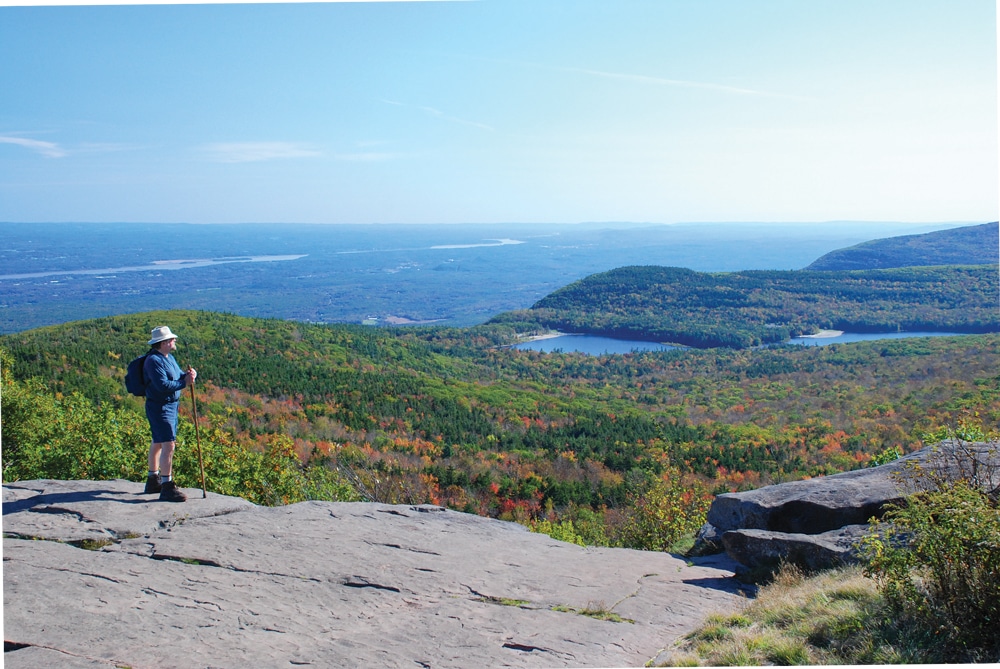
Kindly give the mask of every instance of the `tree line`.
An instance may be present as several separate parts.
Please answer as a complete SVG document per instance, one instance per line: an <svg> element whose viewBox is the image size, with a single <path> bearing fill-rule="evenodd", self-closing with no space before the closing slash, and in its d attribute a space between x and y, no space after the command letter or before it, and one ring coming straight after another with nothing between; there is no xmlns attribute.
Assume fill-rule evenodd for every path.
<svg viewBox="0 0 1000 669"><path fill-rule="evenodd" d="M495 316L490 323L511 325L523 331L544 328L633 339L659 341L698 347L744 348L786 341L790 338L824 329L867 332L922 331L980 333L1000 331L998 272L996 265L913 267L893 269L846 271L750 271L727 273L704 273L676 267L631 266L589 276L552 293L528 309Z"/></svg>

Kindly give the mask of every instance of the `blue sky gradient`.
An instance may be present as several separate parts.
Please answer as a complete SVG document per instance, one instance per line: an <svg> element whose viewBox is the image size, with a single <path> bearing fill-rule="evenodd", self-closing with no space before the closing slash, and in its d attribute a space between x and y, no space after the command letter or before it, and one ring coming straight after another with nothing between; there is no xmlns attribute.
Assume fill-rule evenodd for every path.
<svg viewBox="0 0 1000 669"><path fill-rule="evenodd" d="M408 223L631 221L639 222L892 220L985 222L998 219L997 25L995 0L483 0L476 2L400 2L299 4L0 7L0 221L58 221Z"/></svg>

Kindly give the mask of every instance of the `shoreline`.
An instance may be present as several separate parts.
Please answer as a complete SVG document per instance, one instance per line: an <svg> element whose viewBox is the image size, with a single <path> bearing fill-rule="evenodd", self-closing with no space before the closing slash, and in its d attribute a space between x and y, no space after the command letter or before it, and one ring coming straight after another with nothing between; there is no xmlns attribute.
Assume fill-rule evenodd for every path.
<svg viewBox="0 0 1000 669"><path fill-rule="evenodd" d="M819 339L822 338L831 338L840 336L844 334L844 331L838 330L819 330L817 333L808 335L800 335L799 338Z"/></svg>
<svg viewBox="0 0 1000 669"><path fill-rule="evenodd" d="M552 331L545 334L537 335L532 335L525 337L519 337L519 341L516 343L522 343L531 342L555 338L562 336L570 335L573 333L565 333L556 331Z"/></svg>

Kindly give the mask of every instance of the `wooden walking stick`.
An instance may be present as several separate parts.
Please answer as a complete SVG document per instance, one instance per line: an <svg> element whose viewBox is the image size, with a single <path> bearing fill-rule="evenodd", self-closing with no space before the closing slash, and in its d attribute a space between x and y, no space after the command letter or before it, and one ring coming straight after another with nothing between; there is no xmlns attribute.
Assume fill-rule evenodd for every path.
<svg viewBox="0 0 1000 669"><path fill-rule="evenodd" d="M201 479L201 485L203 493L203 499L207 499L207 493L205 483L205 478L200 439L200 432L198 422L198 417L197 406L195 397L194 382L190 385L193 415L195 427L198 452L198 457Z"/></svg>

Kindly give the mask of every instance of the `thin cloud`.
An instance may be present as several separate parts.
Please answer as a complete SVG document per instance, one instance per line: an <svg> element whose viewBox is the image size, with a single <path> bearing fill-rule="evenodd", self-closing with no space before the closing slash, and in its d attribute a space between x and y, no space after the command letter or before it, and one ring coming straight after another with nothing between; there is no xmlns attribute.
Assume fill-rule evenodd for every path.
<svg viewBox="0 0 1000 669"><path fill-rule="evenodd" d="M686 80L636 74L612 72L591 69L550 65L513 60L482 58L473 57L474 59L487 60L494 62L554 71L577 73L595 77L648 85L679 87L712 90L730 94L772 97L791 99L806 99L800 96L725 85L709 82Z"/></svg>
<svg viewBox="0 0 1000 669"><path fill-rule="evenodd" d="M399 154L384 152L358 152L354 153L335 154L332 156L334 160L350 162L384 162L398 158Z"/></svg>
<svg viewBox="0 0 1000 669"><path fill-rule="evenodd" d="M83 143L74 148L74 154L79 153L112 153L141 150L148 147L136 144L87 142L89 143Z"/></svg>
<svg viewBox="0 0 1000 669"><path fill-rule="evenodd" d="M704 82L672 79L652 76L609 72L580 68L558 67L553 69L571 72L576 72L598 77L645 84L706 89L743 95L794 97L782 94L776 94L750 89Z"/></svg>
<svg viewBox="0 0 1000 669"><path fill-rule="evenodd" d="M406 157L406 154L389 150L393 143L382 138L354 141L354 150L331 154L331 158L336 161L374 163L391 161Z"/></svg>
<svg viewBox="0 0 1000 669"><path fill-rule="evenodd" d="M208 154L210 160L215 162L232 163L260 162L274 160L313 157L323 154L308 144L276 141L278 142L243 142L213 143L203 146L202 150Z"/></svg>
<svg viewBox="0 0 1000 669"><path fill-rule="evenodd" d="M0 136L0 143L12 144L26 148L35 151L48 158L61 158L66 156L68 152L56 143L15 136Z"/></svg>
<svg viewBox="0 0 1000 669"><path fill-rule="evenodd" d="M446 121L483 129L491 132L495 132L495 128L486 124L449 115L433 107L408 104L396 101L383 99L383 103L401 107L417 109L429 115Z"/></svg>

